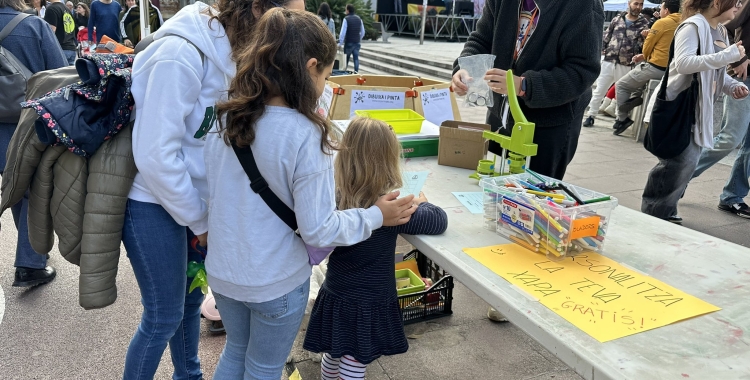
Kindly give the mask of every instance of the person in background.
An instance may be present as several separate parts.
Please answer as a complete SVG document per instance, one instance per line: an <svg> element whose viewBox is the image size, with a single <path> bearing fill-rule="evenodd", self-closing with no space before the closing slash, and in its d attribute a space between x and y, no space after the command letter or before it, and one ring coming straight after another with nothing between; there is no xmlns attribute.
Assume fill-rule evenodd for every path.
<svg viewBox="0 0 750 380"><path fill-rule="evenodd" d="M140 10L139 3L135 0L126 0L127 10L122 11L120 18L120 30L123 40L123 44L129 47L133 47L141 40L140 17ZM148 5L148 12L145 17L148 21L150 33L156 32L164 22L160 11L149 0Z"/></svg>
<svg viewBox="0 0 750 380"><path fill-rule="evenodd" d="M461 70L456 59L451 87L458 96L467 95L467 83L472 80L491 80L490 86L494 93L494 106L488 111L487 122L493 130L509 136L514 122L507 111L508 86L514 86L522 110L529 121L537 124L533 142L538 145L538 154L531 159L531 170L553 178L562 179L577 148L583 114L591 95L591 86L599 73L602 41L603 5L600 0L577 1L575 7L564 1L505 0L501 1L488 1L473 33L464 46L461 56L484 54L496 54L495 66L482 78L471 78L466 70ZM488 313L489 319L500 322L507 321L502 314L491 308ZM492 153L500 155L503 149L496 143L490 142L489 148ZM507 70L512 68L514 73L513 83L508 83L506 79Z"/></svg>
<svg viewBox="0 0 750 380"><path fill-rule="evenodd" d="M642 95L643 88L652 80L658 80L662 78L668 62L670 47L674 37L674 32L681 20L680 7L680 0L664 0L661 5L661 17L651 28L643 46L642 53L634 56L632 62L639 65L616 82L617 116L613 127L615 135L619 135L629 128L634 122L628 116L631 110L644 102Z"/></svg>
<svg viewBox="0 0 750 380"><path fill-rule="evenodd" d="M88 37L90 45L98 44L102 37L105 35L117 42L121 42L122 38L119 25L119 17L122 7L118 2L111 0L96 0L91 3L90 10L89 21L87 26L88 30ZM98 40L94 41L94 32Z"/></svg>
<svg viewBox="0 0 750 380"><path fill-rule="evenodd" d="M66 58L50 27L41 18L31 16L21 21L16 27L0 44L5 49L10 52L32 73L64 67L68 65ZM52 281L56 274L54 267L47 266L48 256L36 253L32 248L29 241L27 221L28 209L28 199L25 195L22 200L11 208L13 217L17 231L17 241L15 250L15 274L13 286L22 287L31 287ZM0 0L0 31L15 17L29 7L21 0ZM0 170L4 170L6 163L6 153L12 136L16 128L16 123L0 123Z"/></svg>
<svg viewBox="0 0 750 380"><path fill-rule="evenodd" d="M365 29L364 24L360 17L356 15L356 11L354 6L349 3L346 7L346 16L343 20L339 39L339 45L344 45L344 53L346 56L346 63L344 70L348 69L349 57L353 56L354 71L358 73L359 65L359 53L361 46L361 42L365 35Z"/></svg>
<svg viewBox="0 0 750 380"><path fill-rule="evenodd" d="M35 12L36 15L42 18L44 18L46 11L47 0L31 0L31 6Z"/></svg>
<svg viewBox="0 0 750 380"><path fill-rule="evenodd" d="M666 99L671 100L691 85L693 74L698 74L699 83L697 99L698 109L686 109L682 111L696 114L689 145L676 157L668 159L659 159L659 163L650 172L642 197L641 212L680 225L683 219L677 214L677 204L695 170L700 158L702 149L710 149L714 146L713 131L713 104L721 93L732 97L737 100L746 98L748 94L748 87L727 75L726 66L739 60L746 55L741 40L730 46L726 29L723 24L734 19L742 4L740 0L685 0L683 4L683 21L677 29L674 39L674 58L669 68Z"/></svg>
<svg viewBox="0 0 750 380"><path fill-rule="evenodd" d="M74 19L76 25L76 29L79 31L84 28L87 28L89 19L89 7L85 3L79 2L75 8Z"/></svg>
<svg viewBox="0 0 750 380"><path fill-rule="evenodd" d="M750 219L750 208L742 199L748 195L750 188L748 181L750 174L750 140L747 136L750 129L750 97L742 99L736 99L732 96L725 95L723 105L723 116L721 122L721 130L714 138L713 147L703 149L695 171L691 178L696 178L739 146L740 148L727 182L719 199L718 209L741 217ZM742 41L750 41L750 8L749 4L743 4L742 9L735 19L725 24L731 39L736 43ZM746 52L740 60L731 64L730 74L736 79L743 82L746 86L750 86L750 80L748 76L748 65L750 61Z"/></svg>
<svg viewBox="0 0 750 380"><path fill-rule="evenodd" d="M633 66L632 58L641 52L645 37L642 32L648 29L648 19L641 12L644 0L629 0L627 11L615 17L604 34L603 41L604 49L602 53L604 57L601 63L601 71L596 81L596 86L589 104L589 109L582 127L594 127L594 118L598 112L603 98L610 86L629 72Z"/></svg>
<svg viewBox="0 0 750 380"><path fill-rule="evenodd" d="M334 37L336 37L335 26L335 22L334 22L330 6L327 2L322 2L318 10L318 15L321 19L327 26Z"/></svg>
<svg viewBox="0 0 750 380"><path fill-rule="evenodd" d="M69 11L72 14L74 10L74 5L72 1L67 1L65 4L66 7Z"/></svg>
<svg viewBox="0 0 750 380"><path fill-rule="evenodd" d="M77 57L76 48L76 31L74 18L71 13L61 0L49 0L45 15L44 20L48 22L54 33L64 53L69 64L73 65Z"/></svg>

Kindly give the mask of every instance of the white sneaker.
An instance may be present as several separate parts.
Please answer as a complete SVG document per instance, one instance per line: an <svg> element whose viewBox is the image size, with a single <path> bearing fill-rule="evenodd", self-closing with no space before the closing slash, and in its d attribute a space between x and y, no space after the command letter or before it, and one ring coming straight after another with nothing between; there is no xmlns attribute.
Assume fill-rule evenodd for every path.
<svg viewBox="0 0 750 380"><path fill-rule="evenodd" d="M492 321L497 322L508 322L508 319L502 314L492 307L490 307L488 311L487 317Z"/></svg>
<svg viewBox="0 0 750 380"><path fill-rule="evenodd" d="M602 102L599 108L599 113L604 113L606 108L610 106L613 101L614 100L606 97L605 97Z"/></svg>
<svg viewBox="0 0 750 380"><path fill-rule="evenodd" d="M612 117L616 117L617 115L617 103L616 101L612 101L604 110L604 114L605 113Z"/></svg>

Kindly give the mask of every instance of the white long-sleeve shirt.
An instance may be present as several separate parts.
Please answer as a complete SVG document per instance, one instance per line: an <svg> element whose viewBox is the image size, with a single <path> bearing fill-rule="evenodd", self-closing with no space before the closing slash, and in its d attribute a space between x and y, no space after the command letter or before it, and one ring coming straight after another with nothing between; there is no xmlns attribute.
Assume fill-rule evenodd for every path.
<svg viewBox="0 0 750 380"><path fill-rule="evenodd" d="M344 43L347 31L347 21L345 17L342 22L342 26L339 38L339 42L342 46ZM363 22L360 17L360 22L362 23L361 28L360 37L360 41L364 38L365 34L365 28Z"/></svg>

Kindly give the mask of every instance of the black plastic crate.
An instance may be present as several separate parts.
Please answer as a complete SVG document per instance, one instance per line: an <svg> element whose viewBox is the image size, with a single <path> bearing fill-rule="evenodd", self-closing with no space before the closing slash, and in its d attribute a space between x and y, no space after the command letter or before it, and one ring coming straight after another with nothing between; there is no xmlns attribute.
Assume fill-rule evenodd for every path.
<svg viewBox="0 0 750 380"><path fill-rule="evenodd" d="M450 315L452 314L452 304L454 284L453 277L448 274L428 258L422 253L415 249L403 256L405 260L416 258L418 269L421 275L425 277L429 277L433 282L433 286L423 291L400 296L398 298L401 310L402 318L404 325L430 320Z"/></svg>

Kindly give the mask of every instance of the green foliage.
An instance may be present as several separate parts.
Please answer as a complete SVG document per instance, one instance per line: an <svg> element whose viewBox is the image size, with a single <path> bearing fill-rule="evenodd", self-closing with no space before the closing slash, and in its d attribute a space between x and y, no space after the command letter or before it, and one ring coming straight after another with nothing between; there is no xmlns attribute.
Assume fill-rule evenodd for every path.
<svg viewBox="0 0 750 380"><path fill-rule="evenodd" d="M342 21L346 15L345 10L347 4L351 4L356 8L356 13L363 21L365 28L365 35L364 39L373 40L377 40L380 36L380 30L376 30L373 26L374 21L373 17L372 4L372 0L306 0L306 9L311 12L316 14L322 2L327 2L331 8L335 22L337 33L340 33Z"/></svg>

